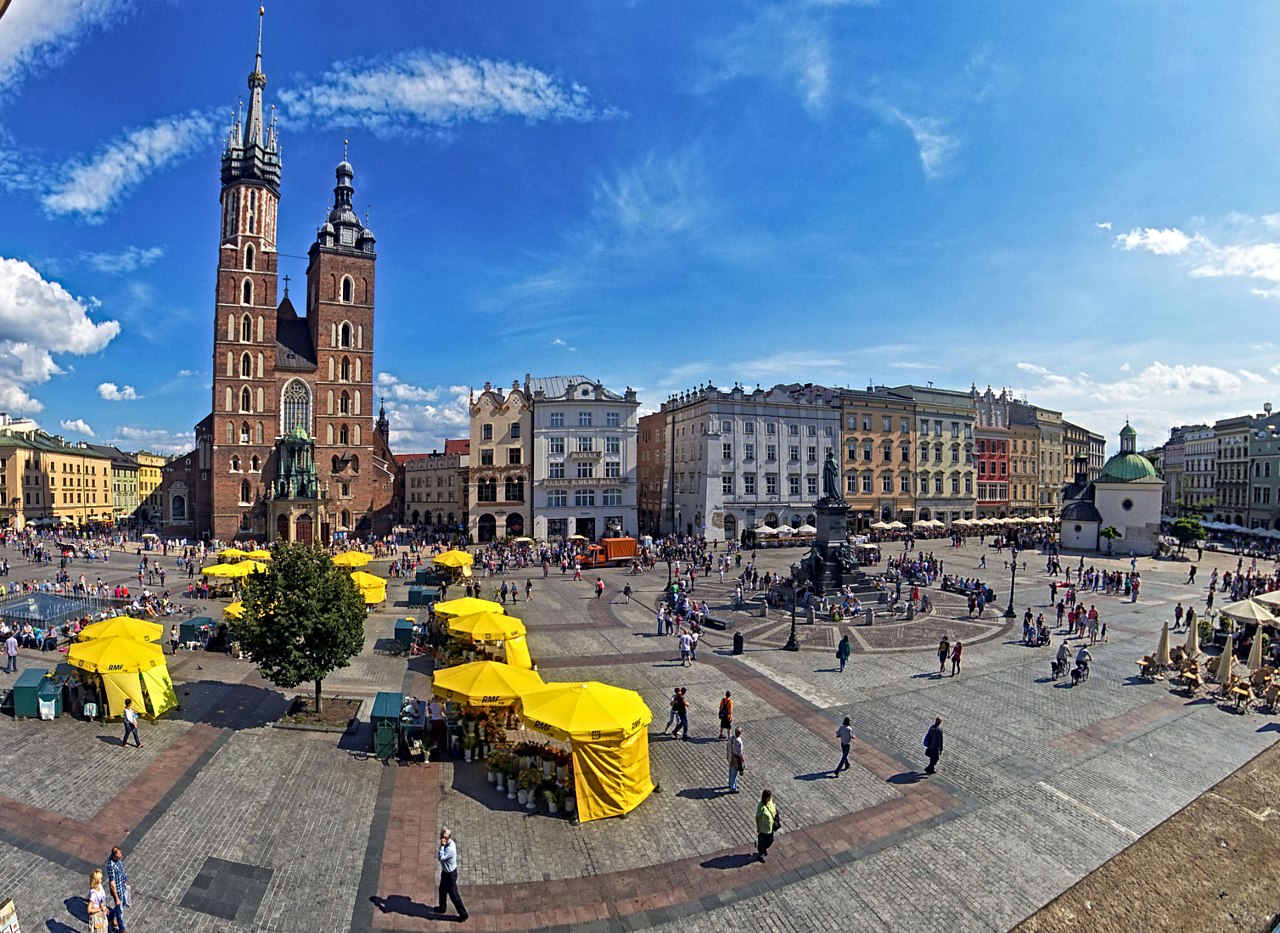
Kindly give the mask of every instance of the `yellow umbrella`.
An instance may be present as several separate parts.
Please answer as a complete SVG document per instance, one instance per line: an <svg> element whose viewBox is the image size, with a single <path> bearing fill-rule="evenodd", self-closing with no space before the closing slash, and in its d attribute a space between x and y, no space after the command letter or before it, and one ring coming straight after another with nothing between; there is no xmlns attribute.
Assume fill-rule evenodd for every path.
<svg viewBox="0 0 1280 933"><path fill-rule="evenodd" d="M533 671L520 669L496 661L477 661L459 665L436 672L433 676L433 691L444 698L472 706L506 706L512 704L524 693L543 687L544 683L540 675Z"/></svg>
<svg viewBox="0 0 1280 933"><path fill-rule="evenodd" d="M67 655L68 662L74 666L93 673L132 673L149 670L166 663L162 649L157 645L126 637L114 636L71 645Z"/></svg>
<svg viewBox="0 0 1280 933"><path fill-rule="evenodd" d="M223 611L226 617L237 620L243 618L245 611L245 607L241 601L235 601L226 606Z"/></svg>
<svg viewBox="0 0 1280 933"><path fill-rule="evenodd" d="M495 612L499 614L505 614L505 610L502 605L494 601L470 597L462 597L456 599L438 602L434 606L436 616L443 618L452 618L486 612Z"/></svg>
<svg viewBox="0 0 1280 933"><path fill-rule="evenodd" d="M470 566L474 563L473 556L464 551L454 550L449 550L433 558L434 563L453 568L460 568Z"/></svg>
<svg viewBox="0 0 1280 933"><path fill-rule="evenodd" d="M587 741L627 737L652 722L652 714L641 696L637 692L598 682L567 683L550 683L521 696L520 703L525 721L529 727L561 740L577 739Z"/></svg>
<svg viewBox="0 0 1280 933"><path fill-rule="evenodd" d="M263 561L267 561L272 559L272 555L269 550L259 549L255 549L255 550L248 552L245 556L254 560Z"/></svg>
<svg viewBox="0 0 1280 933"><path fill-rule="evenodd" d="M203 568L200 572L206 576L231 578L247 575L248 571L243 563L228 564L226 563L220 563Z"/></svg>
<svg viewBox="0 0 1280 933"><path fill-rule="evenodd" d="M217 555L223 560L235 560L249 556L249 552L233 547L225 549Z"/></svg>
<svg viewBox="0 0 1280 933"><path fill-rule="evenodd" d="M473 641L494 641L510 639L526 634L526 629L521 620L515 617L491 612L485 612L451 618L448 627L449 633L468 636Z"/></svg>
<svg viewBox="0 0 1280 933"><path fill-rule="evenodd" d="M1167 620L1164 623L1162 631L1154 657L1157 665L1164 668L1172 667L1172 662L1170 654L1169 635L1169 624Z"/></svg>
<svg viewBox="0 0 1280 933"><path fill-rule="evenodd" d="M388 580L363 571L356 570L350 574L352 580L356 583L357 587L363 588L368 587L380 587L385 588Z"/></svg>
<svg viewBox="0 0 1280 933"><path fill-rule="evenodd" d="M356 551L347 551L333 558L334 565L344 567L361 567L369 564L372 560L371 556L362 552Z"/></svg>
<svg viewBox="0 0 1280 933"><path fill-rule="evenodd" d="M351 573L351 577L361 594L366 605L374 605L385 601L387 580L365 572L357 570Z"/></svg>
<svg viewBox="0 0 1280 933"><path fill-rule="evenodd" d="M79 635L79 640L86 641L115 637L125 637L141 642L152 642L160 639L164 633L164 626L158 623L124 616L118 616L83 627Z"/></svg>

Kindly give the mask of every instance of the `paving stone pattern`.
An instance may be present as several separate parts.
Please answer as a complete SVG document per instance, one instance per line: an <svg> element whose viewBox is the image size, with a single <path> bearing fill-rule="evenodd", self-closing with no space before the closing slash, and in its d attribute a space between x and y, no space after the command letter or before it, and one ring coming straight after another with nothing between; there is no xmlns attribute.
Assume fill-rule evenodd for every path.
<svg viewBox="0 0 1280 933"><path fill-rule="evenodd" d="M657 792L628 817L582 825L524 810L487 782L483 764L382 765L367 757L368 726L345 736L271 729L289 698L261 679L251 663L227 655L183 652L170 664L184 708L163 722L144 724L145 749L121 749L116 724L0 720L0 766L7 778L0 801L0 895L14 895L25 928L83 929L86 873L122 844L136 895L129 929L170 931L435 930L436 832L447 822L462 850L462 892L477 930L988 930L1009 928L1275 741L1269 716L1241 716L1132 677L1134 659L1151 651L1175 600L1203 600L1204 590L1184 587L1185 566L1141 561L1146 583L1139 604L1087 593L1109 624L1111 643L1097 646L1091 680L1077 687L1048 677L1053 650L1017 645L1018 629L994 612L970 621L959 598L934 593L938 612L909 623L800 625L802 652L777 651L791 630L789 614L761 618L730 609L731 583L700 580L697 595L738 620L748 651L731 655L732 632L708 632L695 665L681 668L674 639L657 635L652 611L666 576L605 571L606 597L595 599L588 581L533 572L536 599L507 607L528 624L531 650L547 679L599 679L640 691L654 712L650 752ZM365 652L326 680L326 693L367 699L383 689L428 694L431 664L387 651L396 619L409 614L403 584L391 582L389 604L368 616ZM724 743L717 740L716 706L732 690L750 764L739 795L728 794ZM753 862L755 802L765 785L775 790L785 825L767 864ZM673 686L690 690L692 740L660 735ZM1017 607L1049 612L1047 581L1031 559L1020 574ZM934 716L943 716L947 743L937 776L924 778L921 737ZM967 645L961 675L938 677L934 645L943 632ZM836 778L835 728L845 715L855 724L852 769ZM981 549L943 550L950 571L973 575ZM853 637L854 662L839 674L831 654L845 631ZM86 570L111 582L130 579L132 559ZM785 569L794 551L761 551L761 569ZM1206 582L1214 564L1235 568L1230 555L1206 557L1199 574ZM43 577L8 551L14 578ZM51 657L24 653L20 666L49 664ZM199 614L219 615L219 604L200 603ZM624 582L636 591L630 604L620 596ZM1095 563L1127 570L1128 560Z"/></svg>

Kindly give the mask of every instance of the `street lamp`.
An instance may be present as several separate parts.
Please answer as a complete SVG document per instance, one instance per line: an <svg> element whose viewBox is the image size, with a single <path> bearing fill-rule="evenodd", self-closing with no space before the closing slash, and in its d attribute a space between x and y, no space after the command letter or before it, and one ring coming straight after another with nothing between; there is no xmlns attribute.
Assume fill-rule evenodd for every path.
<svg viewBox="0 0 1280 933"><path fill-rule="evenodd" d="M782 650L799 652L799 647L797 633L797 618L796 614L797 594L796 578L793 576L788 579L787 584L791 592L791 626L789 638Z"/></svg>
<svg viewBox="0 0 1280 933"><path fill-rule="evenodd" d="M1016 614L1014 606L1014 593L1016 581L1017 561L1017 553L1016 550L1012 552L1011 569L1011 578L1009 602L1003 617L1007 619L1012 619L1016 618Z"/></svg>

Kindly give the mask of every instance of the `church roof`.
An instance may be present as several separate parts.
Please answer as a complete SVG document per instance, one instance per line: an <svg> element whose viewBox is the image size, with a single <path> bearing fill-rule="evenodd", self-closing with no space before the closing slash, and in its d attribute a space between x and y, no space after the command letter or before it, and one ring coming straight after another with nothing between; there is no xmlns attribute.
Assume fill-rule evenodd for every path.
<svg viewBox="0 0 1280 933"><path fill-rule="evenodd" d="M1105 464L1097 482L1102 483L1121 483L1164 482L1157 477L1155 468L1147 458L1135 452L1127 452L1114 455Z"/></svg>
<svg viewBox="0 0 1280 933"><path fill-rule="evenodd" d="M1081 500L1070 503L1063 508L1061 517L1063 522L1102 522L1102 517L1095 505L1089 501Z"/></svg>
<svg viewBox="0 0 1280 933"><path fill-rule="evenodd" d="M291 318L281 316L277 318L276 334L277 338L276 368L282 370L314 371L317 367L317 359L306 320L295 316Z"/></svg>

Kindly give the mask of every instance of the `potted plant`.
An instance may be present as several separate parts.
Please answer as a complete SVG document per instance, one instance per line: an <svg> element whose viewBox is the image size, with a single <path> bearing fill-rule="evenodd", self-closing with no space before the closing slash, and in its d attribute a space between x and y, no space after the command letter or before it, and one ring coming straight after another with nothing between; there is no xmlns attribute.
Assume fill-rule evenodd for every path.
<svg viewBox="0 0 1280 933"><path fill-rule="evenodd" d="M506 770L507 799L512 800L516 800L518 796L517 790L518 778L521 769L519 761L513 754L508 764Z"/></svg>
<svg viewBox="0 0 1280 933"><path fill-rule="evenodd" d="M542 771L545 778L551 778L556 764L557 752L554 747L547 745L542 749L540 754Z"/></svg>
<svg viewBox="0 0 1280 933"><path fill-rule="evenodd" d="M572 756L569 751L562 749L557 749L555 754L556 778L560 783L564 782L570 765L572 761Z"/></svg>
<svg viewBox="0 0 1280 933"><path fill-rule="evenodd" d="M464 761L470 762L479 743L476 735L472 732L465 732L462 738L462 746L464 754Z"/></svg>
<svg viewBox="0 0 1280 933"><path fill-rule="evenodd" d="M576 790L575 779L572 771L569 771L564 782L564 802L565 812L571 815L576 812Z"/></svg>
<svg viewBox="0 0 1280 933"><path fill-rule="evenodd" d="M523 797L520 801L525 805L526 809L533 809L536 805L536 793L543 780L543 773L535 768L530 767L520 772L518 779L518 786Z"/></svg>
<svg viewBox="0 0 1280 933"><path fill-rule="evenodd" d="M544 796L546 801L549 815L557 815L565 803L565 792L563 788L558 786L552 786L544 791Z"/></svg>

